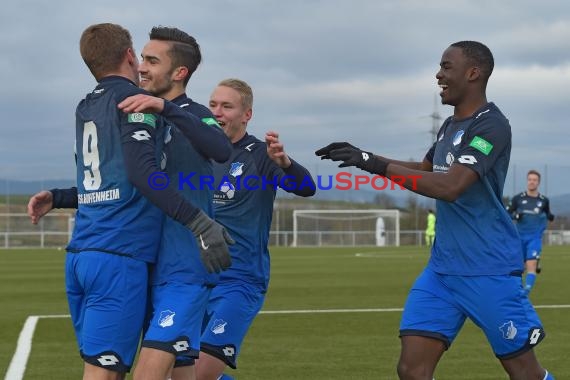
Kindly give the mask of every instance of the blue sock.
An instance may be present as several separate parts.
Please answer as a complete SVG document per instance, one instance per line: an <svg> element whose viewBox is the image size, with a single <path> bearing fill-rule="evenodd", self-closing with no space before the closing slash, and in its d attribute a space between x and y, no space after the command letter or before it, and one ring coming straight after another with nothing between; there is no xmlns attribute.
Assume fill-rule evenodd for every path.
<svg viewBox="0 0 570 380"><path fill-rule="evenodd" d="M536 279L536 273L527 273L525 280L525 290L526 288L529 292L533 287Z"/></svg>
<svg viewBox="0 0 570 380"><path fill-rule="evenodd" d="M222 374L222 376L217 379L219 380L234 380L234 378L226 374Z"/></svg>
<svg viewBox="0 0 570 380"><path fill-rule="evenodd" d="M551 374L546 370L545 369L546 373L545 376L543 380L555 380L554 376Z"/></svg>

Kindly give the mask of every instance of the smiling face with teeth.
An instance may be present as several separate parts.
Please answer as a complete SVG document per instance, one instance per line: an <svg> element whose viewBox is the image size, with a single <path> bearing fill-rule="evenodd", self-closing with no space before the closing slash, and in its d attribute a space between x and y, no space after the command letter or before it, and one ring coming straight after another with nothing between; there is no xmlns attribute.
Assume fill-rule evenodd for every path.
<svg viewBox="0 0 570 380"><path fill-rule="evenodd" d="M155 96L161 97L168 100L172 100L177 96L184 92L184 85L183 80L188 74L188 70L186 66L175 66L169 53L172 47L171 43L167 41L157 40L150 40L144 47L141 55L142 61L138 68L140 77L140 87L148 91Z"/></svg>
<svg viewBox="0 0 570 380"><path fill-rule="evenodd" d="M482 69L483 65L477 63L475 59L469 58L462 47L452 45L443 52L440 64L440 69L436 75L437 82L441 90L440 95L442 104L450 105L455 107L454 114L456 118L463 118L468 117L480 107L487 103L485 92L486 85L488 77L492 68L488 70L489 72L486 76Z"/></svg>
<svg viewBox="0 0 570 380"><path fill-rule="evenodd" d="M444 51L440 64L440 69L436 75L436 79L438 80L438 84L441 89L440 96L443 104L455 106L461 103L466 95L467 91L467 85L469 81L469 73L470 65L461 48L451 46Z"/></svg>
<svg viewBox="0 0 570 380"><path fill-rule="evenodd" d="M239 141L246 133L247 124L252 116L252 96L251 89L242 81L233 79L222 81L214 90L210 97L209 108L219 124L232 143Z"/></svg>

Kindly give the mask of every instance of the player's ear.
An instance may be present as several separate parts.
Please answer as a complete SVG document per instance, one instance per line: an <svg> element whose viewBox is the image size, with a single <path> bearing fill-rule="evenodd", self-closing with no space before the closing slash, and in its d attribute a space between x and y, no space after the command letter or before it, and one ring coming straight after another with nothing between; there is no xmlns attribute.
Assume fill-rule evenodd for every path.
<svg viewBox="0 0 570 380"><path fill-rule="evenodd" d="M481 72L479 67L473 66L468 69L466 74L468 81L475 81L481 76Z"/></svg>
<svg viewBox="0 0 570 380"><path fill-rule="evenodd" d="M247 123L248 121L249 123L249 121L252 117L253 116L253 112L252 108L250 108L245 112L244 117Z"/></svg>
<svg viewBox="0 0 570 380"><path fill-rule="evenodd" d="M171 79L178 81L182 81L189 75L189 71L187 67L185 66L179 66L173 70L173 78Z"/></svg>
<svg viewBox="0 0 570 380"><path fill-rule="evenodd" d="M126 57L130 65L131 65L134 63L138 63L138 60L134 51L134 49L130 48L128 48L126 52Z"/></svg>

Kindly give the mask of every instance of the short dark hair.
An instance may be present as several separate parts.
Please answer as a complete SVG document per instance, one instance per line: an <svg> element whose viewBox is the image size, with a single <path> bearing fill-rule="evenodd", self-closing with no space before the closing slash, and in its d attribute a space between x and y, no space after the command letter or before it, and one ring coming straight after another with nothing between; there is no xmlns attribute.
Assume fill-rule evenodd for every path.
<svg viewBox="0 0 570 380"><path fill-rule="evenodd" d="M97 80L119 69L122 62L128 49L132 47L132 39L128 30L117 24L105 23L91 25L85 29L80 38L80 52L84 61L95 78Z"/></svg>
<svg viewBox="0 0 570 380"><path fill-rule="evenodd" d="M461 48L465 56L471 61L478 66L483 74L485 81L487 81L491 75L494 68L494 59L492 54L489 48L485 45L480 42L474 41L461 41L454 43L450 46Z"/></svg>
<svg viewBox="0 0 570 380"><path fill-rule="evenodd" d="M532 169L528 171L527 176L527 177L532 174L536 175L537 176L538 176L539 181L541 180L541 176L539 172L533 169Z"/></svg>
<svg viewBox="0 0 570 380"><path fill-rule="evenodd" d="M171 48L169 51L169 55L172 61L173 67L185 66L188 70L189 74L184 80L184 84L186 86L192 74L194 73L201 62L202 58L200 50L200 47L195 38L189 35L185 32L177 28L172 27L156 26L158 27L153 27L149 35L151 40L158 40L171 42Z"/></svg>

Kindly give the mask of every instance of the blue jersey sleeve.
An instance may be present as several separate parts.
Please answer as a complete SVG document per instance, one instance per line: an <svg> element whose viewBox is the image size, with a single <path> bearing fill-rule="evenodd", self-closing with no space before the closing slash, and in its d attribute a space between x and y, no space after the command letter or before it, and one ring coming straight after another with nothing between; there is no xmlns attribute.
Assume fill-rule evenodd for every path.
<svg viewBox="0 0 570 380"><path fill-rule="evenodd" d="M474 122L466 133L467 138L465 138L459 151L455 162L466 166L477 172L481 179L494 167L495 163L505 149L509 146L511 139L511 131L507 120L496 113L482 114Z"/></svg>
<svg viewBox="0 0 570 380"><path fill-rule="evenodd" d="M316 189L316 185L311 175L307 169L292 159L290 157L291 165L289 168L283 169L284 175L285 173L284 180L279 182L284 184L282 187L285 191L290 192L299 196L307 197L315 195Z"/></svg>
<svg viewBox="0 0 570 380"><path fill-rule="evenodd" d="M155 143L154 134L157 120L153 114L142 114L125 114L121 128L122 143L125 166L129 181L148 199L166 214L184 225L188 224L198 213L199 209L195 207L173 188L156 189L151 186L151 180L155 174L160 171L156 162Z"/></svg>
<svg viewBox="0 0 570 380"><path fill-rule="evenodd" d="M193 146L198 147L200 152L208 158L212 158L217 162L225 162L230 156L232 150L232 146L229 140L217 123L213 118L200 119L196 116L184 110L175 104L167 101L166 100L162 115L170 121L192 142Z"/></svg>

